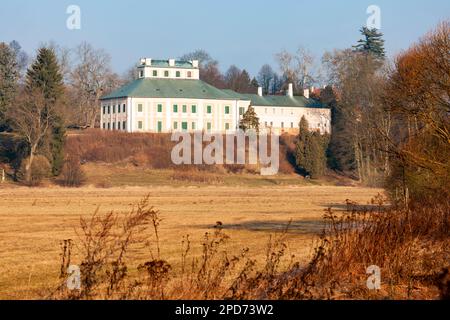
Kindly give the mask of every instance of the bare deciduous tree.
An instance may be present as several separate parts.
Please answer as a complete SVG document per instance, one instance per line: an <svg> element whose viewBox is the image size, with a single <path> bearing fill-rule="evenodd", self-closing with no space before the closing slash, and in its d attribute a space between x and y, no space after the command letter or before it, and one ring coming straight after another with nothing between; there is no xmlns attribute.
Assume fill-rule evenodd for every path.
<svg viewBox="0 0 450 320"><path fill-rule="evenodd" d="M310 85L314 81L313 72L314 57L311 52L304 48L300 46L295 53L291 53L285 50L281 51L280 53L276 54L276 58L279 64L280 69L287 81L293 83L297 91L301 90L305 87Z"/></svg>
<svg viewBox="0 0 450 320"><path fill-rule="evenodd" d="M30 92L23 92L16 97L15 107L8 110L8 116L11 120L15 131L26 140L30 148L30 155L25 167L26 171L26 181L31 182L31 170L33 162L38 150L39 146L47 136L51 128L52 121L55 114L54 109L54 104L48 102L42 91L38 89L35 89Z"/></svg>
<svg viewBox="0 0 450 320"><path fill-rule="evenodd" d="M99 111L98 105L99 100L102 96L118 86L120 83L119 78L116 74L112 72L110 65L110 56L103 50L94 49L89 43L82 43L75 49L77 64L71 73L71 82L78 98L79 116L80 116L79 123L94 128L98 119Z"/></svg>

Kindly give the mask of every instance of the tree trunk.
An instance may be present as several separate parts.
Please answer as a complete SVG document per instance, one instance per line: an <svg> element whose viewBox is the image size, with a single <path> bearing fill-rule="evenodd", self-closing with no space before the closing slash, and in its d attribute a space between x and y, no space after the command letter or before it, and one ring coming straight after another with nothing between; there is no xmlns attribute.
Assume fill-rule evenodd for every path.
<svg viewBox="0 0 450 320"><path fill-rule="evenodd" d="M36 152L36 148L34 145L31 149L30 155L28 161L28 162L25 167L26 173L26 180L27 184L31 185L32 175L32 166L34 158L35 150Z"/></svg>

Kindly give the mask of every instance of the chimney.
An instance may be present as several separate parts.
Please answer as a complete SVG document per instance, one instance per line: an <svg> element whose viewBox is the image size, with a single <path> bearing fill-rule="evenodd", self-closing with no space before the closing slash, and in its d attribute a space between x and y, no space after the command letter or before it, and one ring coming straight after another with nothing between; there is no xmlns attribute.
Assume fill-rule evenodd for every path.
<svg viewBox="0 0 450 320"><path fill-rule="evenodd" d="M293 84L291 83L289 83L288 91L287 92L287 96L292 97L293 97L294 93L293 95Z"/></svg>
<svg viewBox="0 0 450 320"><path fill-rule="evenodd" d="M263 88L262 87L258 87L258 96L262 97L263 95Z"/></svg>
<svg viewBox="0 0 450 320"><path fill-rule="evenodd" d="M308 89L304 89L304 97L307 99L311 98L310 97L310 90Z"/></svg>
<svg viewBox="0 0 450 320"><path fill-rule="evenodd" d="M174 67L175 65L175 59L169 59L169 65L170 67Z"/></svg>
<svg viewBox="0 0 450 320"><path fill-rule="evenodd" d="M199 61L197 60L193 60L192 63L193 68L199 68Z"/></svg>

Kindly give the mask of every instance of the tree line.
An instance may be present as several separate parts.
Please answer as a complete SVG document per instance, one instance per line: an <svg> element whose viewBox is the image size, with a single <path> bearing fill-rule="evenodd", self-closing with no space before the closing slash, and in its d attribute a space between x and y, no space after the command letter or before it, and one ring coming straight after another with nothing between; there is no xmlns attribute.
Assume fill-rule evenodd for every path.
<svg viewBox="0 0 450 320"><path fill-rule="evenodd" d="M265 94L283 94L288 83L293 83L296 94L302 94L304 88L313 85L322 85L322 90L313 93L313 97L330 107L332 112L332 135L325 136L309 131L306 119L299 119L299 134L296 139L294 151L297 167L305 176L320 177L328 170L333 170L368 185L381 186L388 184L396 195L406 199L419 190L433 191L448 182L449 106L450 45L449 22L445 21L415 44L392 60L386 58L383 36L379 31L361 28L361 37L353 47L324 53L319 65L315 63L314 56L307 50L301 47L295 52L282 51L276 55L279 73L269 64L263 65L257 76L253 77L245 70L233 65L223 75L220 71L219 63L204 50L197 50L179 57L184 60L199 60L200 79L219 88L228 88L243 93L256 93L257 87L261 85ZM63 153L66 128L71 126L84 127L97 127L99 116L99 97L136 78L135 71L131 70L121 77L112 71L109 54L84 42L71 51L51 44L41 47L32 61L16 41L8 44L0 42L0 132L10 132L20 140L6 156L17 170L24 172L25 179L31 183L34 160L47 163L54 176L60 174L65 162ZM259 122L251 108L241 124L242 128L259 127Z"/></svg>

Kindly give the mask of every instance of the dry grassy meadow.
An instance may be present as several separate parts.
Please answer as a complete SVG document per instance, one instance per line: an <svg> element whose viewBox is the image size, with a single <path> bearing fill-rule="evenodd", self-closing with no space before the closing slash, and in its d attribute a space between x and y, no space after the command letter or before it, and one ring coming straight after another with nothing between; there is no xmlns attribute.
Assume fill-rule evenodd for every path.
<svg viewBox="0 0 450 320"><path fill-rule="evenodd" d="M321 231L323 211L329 207L342 208L347 198L362 204L366 203L382 190L354 187L321 186L309 184L297 185L256 181L255 183L235 186L226 183L218 186L197 185L192 187L174 182L165 186L113 186L109 188L84 187L79 189L69 189L56 187L34 188L9 186L0 188L0 298L33 299L41 297L58 282L60 243L63 239L76 239L80 216L89 217L98 208L100 213L114 212L127 212L146 195L150 195L150 203L160 211L163 219L160 232L163 258L175 264L181 254L181 243L183 236L190 234L194 254L200 254L201 237L219 221L223 222L225 231L231 238L227 246L231 253L248 246L251 256L263 260L265 246L270 235L280 230L292 219L288 243L289 254L295 254L298 259L306 262L316 235ZM130 260L143 261L151 254L147 249L133 251ZM288 182L295 179L284 177Z"/></svg>

